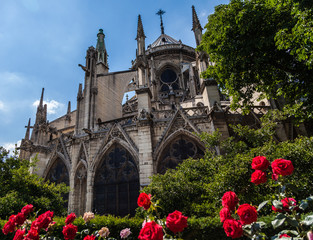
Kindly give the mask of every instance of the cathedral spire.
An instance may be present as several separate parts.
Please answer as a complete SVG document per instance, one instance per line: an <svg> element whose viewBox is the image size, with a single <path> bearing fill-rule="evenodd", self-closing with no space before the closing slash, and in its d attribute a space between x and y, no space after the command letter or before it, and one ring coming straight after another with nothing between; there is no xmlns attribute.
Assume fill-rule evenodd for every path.
<svg viewBox="0 0 313 240"><path fill-rule="evenodd" d="M161 34L164 34L164 28L163 24L162 15L165 14L165 11L161 9L159 9L159 10L156 14L160 16L161 25L160 23L161 29Z"/></svg>
<svg viewBox="0 0 313 240"><path fill-rule="evenodd" d="M42 91L40 101L38 108L43 108L43 102L44 92L44 88L42 88Z"/></svg>
<svg viewBox="0 0 313 240"><path fill-rule="evenodd" d="M145 53L145 39L146 37L144 33L143 26L140 15L138 15L138 19L137 36L136 38L137 42L137 51L136 56L139 55L144 55Z"/></svg>
<svg viewBox="0 0 313 240"><path fill-rule="evenodd" d="M202 32L203 28L202 28L196 12L194 6L192 6L192 23L193 25L192 30L194 33L197 47L199 45L202 39Z"/></svg>
<svg viewBox="0 0 313 240"><path fill-rule="evenodd" d="M102 62L106 67L107 65L107 52L105 47L105 43L104 40L105 36L103 32L103 29L99 29L99 33L97 35L98 39L97 40L96 50L98 51L97 62Z"/></svg>
<svg viewBox="0 0 313 240"><path fill-rule="evenodd" d="M194 4L192 7L192 18L193 26L192 30L195 31L196 29L200 29L202 32L203 28L202 29L201 25L196 12L195 9Z"/></svg>
<svg viewBox="0 0 313 240"><path fill-rule="evenodd" d="M144 35L143 23L142 25L141 15L138 15L138 20L137 35L136 40L142 37L142 38L146 38L145 33Z"/></svg>
<svg viewBox="0 0 313 240"><path fill-rule="evenodd" d="M30 134L30 126L31 118L29 118L29 119L26 131L25 136L24 140L25 138L25 140L29 140Z"/></svg>

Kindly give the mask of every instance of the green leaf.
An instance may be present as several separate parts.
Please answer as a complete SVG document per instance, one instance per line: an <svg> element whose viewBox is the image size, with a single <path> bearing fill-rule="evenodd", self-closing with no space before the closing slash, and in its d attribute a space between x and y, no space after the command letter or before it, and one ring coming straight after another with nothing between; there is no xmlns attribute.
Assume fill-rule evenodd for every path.
<svg viewBox="0 0 313 240"><path fill-rule="evenodd" d="M298 222L295 218L291 218L287 217L287 219L286 217L287 221L291 226L295 227L299 227L299 223Z"/></svg>
<svg viewBox="0 0 313 240"><path fill-rule="evenodd" d="M271 200L266 200L268 201L265 201L260 204L259 205L257 211L259 211Z"/></svg>
<svg viewBox="0 0 313 240"><path fill-rule="evenodd" d="M306 200L302 200L299 206L300 209L305 210L308 206L308 202Z"/></svg>
<svg viewBox="0 0 313 240"><path fill-rule="evenodd" d="M274 229L278 228L280 226L285 222L286 218L282 218L284 219L276 219L272 221L272 225Z"/></svg>
<svg viewBox="0 0 313 240"><path fill-rule="evenodd" d="M313 201L313 196L310 196L306 199L309 201Z"/></svg>
<svg viewBox="0 0 313 240"><path fill-rule="evenodd" d="M300 223L307 226L311 226L313 223L313 215L310 215L306 217L305 220L304 220Z"/></svg>
<svg viewBox="0 0 313 240"><path fill-rule="evenodd" d="M281 201L274 200L273 202L272 202L274 207L277 209L282 209L283 207L283 205Z"/></svg>

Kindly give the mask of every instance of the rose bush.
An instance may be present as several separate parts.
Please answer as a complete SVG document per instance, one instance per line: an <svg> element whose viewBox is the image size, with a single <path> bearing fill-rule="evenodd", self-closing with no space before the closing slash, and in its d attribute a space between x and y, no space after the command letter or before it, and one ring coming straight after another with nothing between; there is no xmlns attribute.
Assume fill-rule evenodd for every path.
<svg viewBox="0 0 313 240"><path fill-rule="evenodd" d="M280 227L288 225L288 229L279 232L271 238L273 240L279 238L303 239L306 235L309 240L312 232L308 231L313 227L313 215L307 216L301 219L301 212L298 210L304 211L308 206L309 202L313 201L313 196L307 198L307 199L301 201L299 206L294 198L286 196L286 189L292 185L286 183L286 177L292 174L294 170L293 164L290 160L280 159L275 159L270 165L266 158L267 157L259 156L254 158L253 158L251 166L255 171L251 176L251 182L258 185L267 181L266 174L272 174L273 186L278 187L278 193L276 196L279 200L272 201L272 209L273 211L278 213L272 222L272 226L275 230ZM236 194L230 191L231 192L226 192L222 198L222 204L223 208L220 212L220 219L223 224L224 230L227 236L234 238L238 238L244 235L252 239L267 239L262 230L265 224L264 222L257 222L258 216L258 212L269 203L271 202L270 200L262 202L257 209L249 204L246 203L239 206L237 210L234 208L238 205L237 201ZM272 171L267 168L271 165ZM234 207L229 210L228 206Z"/></svg>

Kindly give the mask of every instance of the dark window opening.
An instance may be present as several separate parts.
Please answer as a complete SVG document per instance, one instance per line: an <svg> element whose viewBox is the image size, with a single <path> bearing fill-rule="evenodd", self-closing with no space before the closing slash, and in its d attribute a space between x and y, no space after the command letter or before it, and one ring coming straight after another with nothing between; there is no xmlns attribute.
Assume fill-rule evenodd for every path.
<svg viewBox="0 0 313 240"><path fill-rule="evenodd" d="M204 156L204 152L203 151L198 144L184 136L181 136L175 140L168 146L165 149L161 156L161 159L158 164L157 168L157 172L163 174L165 173L167 169L172 169L176 168L178 164L183 162L186 159L190 158L190 157L194 159L200 158Z"/></svg>
<svg viewBox="0 0 313 240"><path fill-rule="evenodd" d="M115 144L104 157L96 172L94 188L94 211L98 214L110 214L122 216L129 214L134 216L137 206L137 200L139 193L139 176L137 168L133 158L128 151L127 151L119 145Z"/></svg>

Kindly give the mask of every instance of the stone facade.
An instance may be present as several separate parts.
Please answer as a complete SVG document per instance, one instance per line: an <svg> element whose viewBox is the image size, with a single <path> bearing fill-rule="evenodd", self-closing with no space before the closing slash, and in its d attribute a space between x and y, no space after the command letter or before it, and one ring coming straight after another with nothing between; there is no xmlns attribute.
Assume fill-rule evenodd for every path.
<svg viewBox="0 0 313 240"><path fill-rule="evenodd" d="M53 182L64 182L70 186L69 203L69 210L81 215L86 211L93 211L100 214L108 213L122 215L134 213L139 189L150 182L150 176L157 173L163 173L168 168L174 168L180 162L189 157L197 158L202 156L205 150L204 145L194 133L211 132L219 129L224 138L231 135L228 125L238 123L258 125L259 117L272 105L268 102L257 103L250 115L244 117L238 112L234 112L229 109L229 101L224 101L215 81L211 79L203 79L200 75L210 63L207 55L202 52L196 52L194 48L187 46L164 33L164 28L158 39L146 48L144 31L140 15L138 16L137 53L129 71L109 72L103 31L99 29L97 46L87 49L85 66L79 65L84 72L84 85L79 84L77 98L77 109L72 111L69 103L67 114L50 122L47 121L47 108L43 104L43 91L37 111L35 124L31 127L29 122L25 137L22 141L20 154L22 158L30 159L37 155L39 160L37 174ZM202 29L194 8L192 8L192 27L197 45L201 42ZM136 95L122 104L124 92L135 91ZM283 130L286 139L288 134Z"/></svg>

